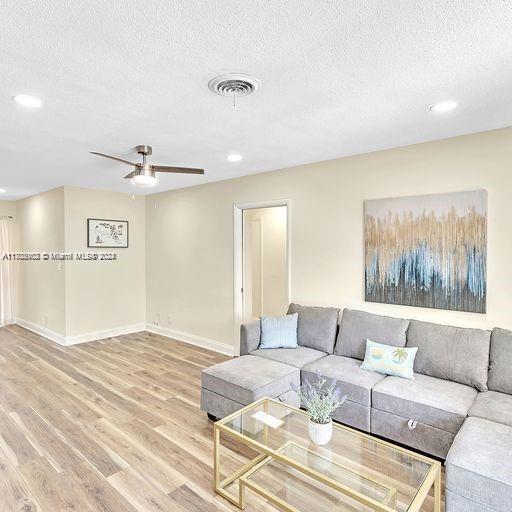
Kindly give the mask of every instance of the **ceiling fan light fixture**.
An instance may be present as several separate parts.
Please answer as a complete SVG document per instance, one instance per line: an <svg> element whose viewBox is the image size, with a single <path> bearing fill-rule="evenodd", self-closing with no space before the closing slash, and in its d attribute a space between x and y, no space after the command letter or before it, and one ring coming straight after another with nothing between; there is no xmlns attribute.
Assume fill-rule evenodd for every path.
<svg viewBox="0 0 512 512"><path fill-rule="evenodd" d="M155 175L157 173L168 173L189 174L204 175L205 171L201 168L175 167L176 166L158 165L150 164L147 160L147 156L152 154L152 147L147 145L139 145L135 148L142 157L142 163L132 162L118 157L95 151L91 151L92 154L120 162L128 165L134 167L133 171L124 176L124 179L129 179L132 185L140 187L152 187L158 184L158 180Z"/></svg>
<svg viewBox="0 0 512 512"><path fill-rule="evenodd" d="M130 181L133 185L141 187L150 187L155 186L158 182L157 178L156 177L149 174L140 174L133 176Z"/></svg>

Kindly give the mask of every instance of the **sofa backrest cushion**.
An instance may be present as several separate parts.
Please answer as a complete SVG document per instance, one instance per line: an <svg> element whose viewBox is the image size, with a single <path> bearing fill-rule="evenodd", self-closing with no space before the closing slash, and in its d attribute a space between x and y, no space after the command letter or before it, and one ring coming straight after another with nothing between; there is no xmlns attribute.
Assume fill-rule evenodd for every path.
<svg viewBox="0 0 512 512"><path fill-rule="evenodd" d="M491 337L490 360L490 364L488 386L490 390L512 394L512 331L498 328L494 328Z"/></svg>
<svg viewBox="0 0 512 512"><path fill-rule="evenodd" d="M335 354L364 360L367 338L378 343L400 347L406 346L406 333L410 320L379 315L361 311L344 309L341 321L338 337L335 348Z"/></svg>
<svg viewBox="0 0 512 512"><path fill-rule="evenodd" d="M304 306L292 303L288 309L288 314L298 313L297 341L299 345L319 350L332 355L336 336L339 315L340 309L332 307L322 307Z"/></svg>
<svg viewBox="0 0 512 512"><path fill-rule="evenodd" d="M472 386L481 391L487 390L490 343L490 331L477 329L456 327L411 320L407 335L407 347L418 347L414 368L415 372Z"/></svg>

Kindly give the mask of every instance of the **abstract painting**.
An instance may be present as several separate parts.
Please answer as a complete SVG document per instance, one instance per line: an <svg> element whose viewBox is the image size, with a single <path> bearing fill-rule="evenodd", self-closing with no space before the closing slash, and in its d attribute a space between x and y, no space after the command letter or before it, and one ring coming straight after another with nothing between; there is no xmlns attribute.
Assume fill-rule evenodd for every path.
<svg viewBox="0 0 512 512"><path fill-rule="evenodd" d="M483 190L365 201L365 301L480 313L486 313L487 235L487 192Z"/></svg>
<svg viewBox="0 0 512 512"><path fill-rule="evenodd" d="M87 246L97 248L101 247L106 248L128 248L128 221L99 219L93 219L89 218L87 221Z"/></svg>

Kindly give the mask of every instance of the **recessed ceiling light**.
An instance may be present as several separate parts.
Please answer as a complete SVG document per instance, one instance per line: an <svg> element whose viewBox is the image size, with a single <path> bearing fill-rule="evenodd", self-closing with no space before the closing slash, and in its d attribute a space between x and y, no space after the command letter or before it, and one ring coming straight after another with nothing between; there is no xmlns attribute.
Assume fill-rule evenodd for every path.
<svg viewBox="0 0 512 512"><path fill-rule="evenodd" d="M36 108L38 108L42 106L42 101L40 98L33 96L24 94L20 94L13 97L13 100L17 103L25 107Z"/></svg>
<svg viewBox="0 0 512 512"><path fill-rule="evenodd" d="M449 100L447 101L443 101L433 105L430 108L431 111L439 113L442 113L451 111L457 108L458 104L456 101L453 101Z"/></svg>
<svg viewBox="0 0 512 512"><path fill-rule="evenodd" d="M2 188L0 188L0 194L2 194L6 193L6 190Z"/></svg>
<svg viewBox="0 0 512 512"><path fill-rule="evenodd" d="M227 160L230 162L238 162L242 160L242 156L240 154L232 153L227 156Z"/></svg>

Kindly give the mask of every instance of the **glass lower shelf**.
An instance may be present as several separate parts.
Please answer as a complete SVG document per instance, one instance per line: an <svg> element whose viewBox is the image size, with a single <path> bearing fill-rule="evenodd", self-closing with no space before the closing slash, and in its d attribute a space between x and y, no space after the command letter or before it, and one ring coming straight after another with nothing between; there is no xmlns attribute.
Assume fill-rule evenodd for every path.
<svg viewBox="0 0 512 512"><path fill-rule="evenodd" d="M268 457L244 476L240 485L247 487L260 494L277 504L281 501L287 505L287 510L298 511L310 510L321 511L373 511L372 507L366 507L346 494L277 460ZM381 484L373 479L369 475L365 475L331 461L328 449L322 454L316 453L293 442L289 442L277 451L303 466L316 471L330 480L352 492L358 493L389 507L394 510L396 501L396 490Z"/></svg>

